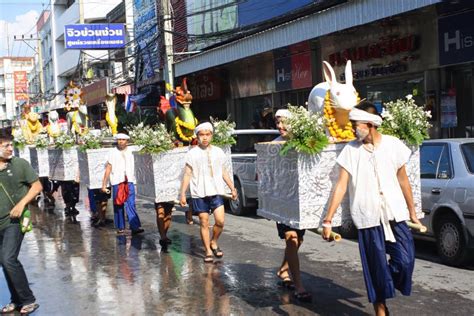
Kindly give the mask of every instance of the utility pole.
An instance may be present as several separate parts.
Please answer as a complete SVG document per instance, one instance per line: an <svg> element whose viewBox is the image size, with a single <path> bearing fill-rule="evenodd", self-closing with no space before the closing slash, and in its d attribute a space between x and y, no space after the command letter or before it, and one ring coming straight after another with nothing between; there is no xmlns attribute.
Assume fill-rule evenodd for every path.
<svg viewBox="0 0 474 316"><path fill-rule="evenodd" d="M163 12L163 17L164 21L163 28L163 33L165 48L165 53L164 78L165 82L169 84L174 89L174 82L173 59L173 39L171 17L171 6L169 0L161 0L161 5ZM166 91L166 96L169 97L169 93L170 92Z"/></svg>

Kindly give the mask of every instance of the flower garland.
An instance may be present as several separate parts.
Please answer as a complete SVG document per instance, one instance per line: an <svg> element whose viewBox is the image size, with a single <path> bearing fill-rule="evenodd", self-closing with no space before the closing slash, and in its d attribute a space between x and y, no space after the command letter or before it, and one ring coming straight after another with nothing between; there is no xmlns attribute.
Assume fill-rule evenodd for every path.
<svg viewBox="0 0 474 316"><path fill-rule="evenodd" d="M175 118L176 126L176 131L180 139L187 142L191 142L195 137L194 134L190 136L186 136L183 132L181 128L182 127L193 132L198 122L196 118L194 118L194 123L188 123L183 121L178 117Z"/></svg>
<svg viewBox="0 0 474 316"><path fill-rule="evenodd" d="M352 125L349 121L345 126L344 129L340 128L338 124L334 115L335 111L331 106L330 93L329 89L326 93L324 103L324 115L326 119L326 125L328 129L330 135L338 141L347 141L351 140L355 138L355 136L352 130ZM357 102L361 101L359 97L357 97Z"/></svg>
<svg viewBox="0 0 474 316"><path fill-rule="evenodd" d="M40 122L38 120L34 123L31 123L30 120L27 119L26 122L27 120L28 129L33 133L37 132L42 126Z"/></svg>
<svg viewBox="0 0 474 316"><path fill-rule="evenodd" d="M106 114L106 121L110 127L111 129L112 135L116 135L117 133L117 128L118 124L117 121L117 117L113 123L108 112Z"/></svg>
<svg viewBox="0 0 474 316"><path fill-rule="evenodd" d="M86 121L84 125L82 127L77 123L76 119L78 111L76 111L73 113L72 120L73 126L76 133L82 136L83 135L88 132L87 124L88 120L88 116L86 115L85 119Z"/></svg>

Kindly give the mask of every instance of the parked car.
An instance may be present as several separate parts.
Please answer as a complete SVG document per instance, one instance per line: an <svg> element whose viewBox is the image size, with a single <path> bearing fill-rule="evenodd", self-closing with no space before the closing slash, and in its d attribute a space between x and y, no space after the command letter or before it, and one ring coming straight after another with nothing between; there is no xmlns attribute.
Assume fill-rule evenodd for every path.
<svg viewBox="0 0 474 316"><path fill-rule="evenodd" d="M232 214L239 215L245 215L251 213L257 205L258 189L258 182L256 170L256 162L257 154L254 145L259 142L267 142L277 138L279 134L278 130L260 129L244 129L240 130L235 130L234 134L238 143L232 146L231 151L233 170L233 174L235 187L238 193L238 199L234 201L230 200L229 205L229 209Z"/></svg>
<svg viewBox="0 0 474 316"><path fill-rule="evenodd" d="M427 237L436 240L438 253L442 261L449 265L459 266L466 262L474 252L474 138L466 138L464 139L446 139L425 141L420 150L420 165L422 200L422 207L425 217L422 221L428 228ZM425 235L415 234L415 237L421 238Z"/></svg>

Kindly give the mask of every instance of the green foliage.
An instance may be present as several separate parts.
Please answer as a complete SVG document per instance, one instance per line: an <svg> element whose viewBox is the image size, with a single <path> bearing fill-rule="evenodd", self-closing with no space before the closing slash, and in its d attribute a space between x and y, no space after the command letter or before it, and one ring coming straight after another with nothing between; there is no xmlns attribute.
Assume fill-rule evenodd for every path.
<svg viewBox="0 0 474 316"><path fill-rule="evenodd" d="M417 146L421 145L424 140L429 138L428 130L431 126L428 120L431 116L430 111L424 111L422 107L417 106L411 95L408 95L405 101L400 99L394 102L389 102L385 104L385 107L381 115L385 119L379 129L380 132L387 135L391 135L405 141L409 145L413 145Z"/></svg>
<svg viewBox="0 0 474 316"><path fill-rule="evenodd" d="M215 119L211 117L211 121L214 127L214 131L212 140L212 144L220 147L233 145L236 144L236 140L234 136L233 137L233 132L236 126L236 124L227 120L221 120Z"/></svg>
<svg viewBox="0 0 474 316"><path fill-rule="evenodd" d="M321 113L311 113L303 107L292 106L288 106L288 109L291 114L289 118L285 119L284 123L288 132L288 138L286 142L282 147L280 151L280 155L286 155L292 148L298 152L313 155L321 152L329 143L328 137L326 136L325 129L325 120Z"/></svg>
<svg viewBox="0 0 474 316"><path fill-rule="evenodd" d="M154 127L146 126L142 123L137 124L139 125L131 126L127 126L126 128L132 140L135 145L141 146L140 153L147 153L152 154L159 153L170 150L174 147L173 140L171 136L168 132L164 124L159 124Z"/></svg>

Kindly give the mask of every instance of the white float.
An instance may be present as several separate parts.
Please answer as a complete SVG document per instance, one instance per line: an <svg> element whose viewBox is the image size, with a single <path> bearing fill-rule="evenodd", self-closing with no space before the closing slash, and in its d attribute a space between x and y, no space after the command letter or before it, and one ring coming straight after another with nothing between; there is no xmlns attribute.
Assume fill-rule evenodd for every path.
<svg viewBox="0 0 474 316"><path fill-rule="evenodd" d="M258 198L259 206L256 214L262 217L280 222L297 229L307 229L319 227L326 213L333 187L338 179L338 167L336 163L336 159L346 143L330 144L319 154L315 155L301 154L291 150L287 156L280 156L281 143L261 143L255 145L257 152L257 172L259 181L258 190ZM412 154L406 168L412 188L416 210L419 217L423 217L421 209L421 193L419 155L419 148L412 148ZM344 199L333 218L333 226L340 226L343 222L351 220L350 215L348 193Z"/></svg>

